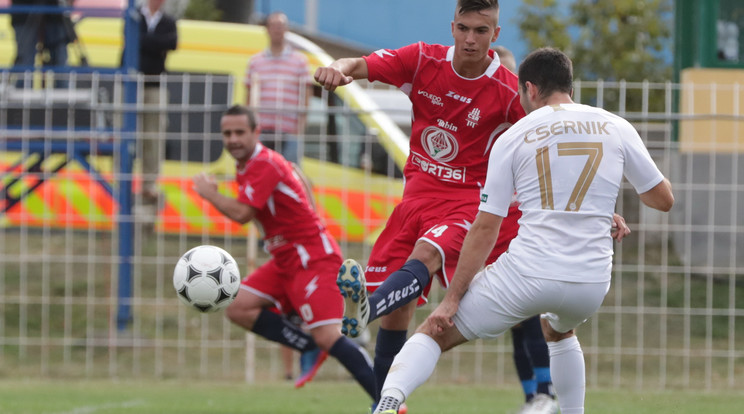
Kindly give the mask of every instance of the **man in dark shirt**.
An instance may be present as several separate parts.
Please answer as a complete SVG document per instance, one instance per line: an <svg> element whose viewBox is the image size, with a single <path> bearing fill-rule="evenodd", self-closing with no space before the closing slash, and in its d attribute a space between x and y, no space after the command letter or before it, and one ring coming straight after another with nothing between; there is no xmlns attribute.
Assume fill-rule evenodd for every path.
<svg viewBox="0 0 744 414"><path fill-rule="evenodd" d="M153 223L156 215L159 195L157 184L160 168L160 163L165 153L165 139L164 135L167 125L167 112L164 110L168 104L168 96L166 88L161 88L157 76L165 72L165 63L168 52L176 49L178 38L175 19L162 12L161 8L166 0L149 0L139 9L139 70L145 75L144 95L141 101L146 107L138 112L142 115L141 124L142 128L139 140L141 144L137 151L142 163L142 186L140 202L135 206L135 215Z"/></svg>
<svg viewBox="0 0 744 414"><path fill-rule="evenodd" d="M71 40L71 33L72 27L65 26L64 16L60 13L12 13L11 21L15 34L17 48L15 61L16 65L29 67L34 66L36 54L36 46L40 39L49 53L49 60L43 65L48 66L62 66L67 64L67 46ZM40 6L49 7L70 5L74 1L46 0L12 0L11 5L16 6Z"/></svg>

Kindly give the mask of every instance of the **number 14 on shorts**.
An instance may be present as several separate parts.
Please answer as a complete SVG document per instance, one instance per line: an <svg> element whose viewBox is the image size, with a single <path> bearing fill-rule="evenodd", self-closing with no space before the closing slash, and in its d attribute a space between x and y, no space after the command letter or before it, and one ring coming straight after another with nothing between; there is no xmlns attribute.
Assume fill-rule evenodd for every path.
<svg viewBox="0 0 744 414"><path fill-rule="evenodd" d="M447 230L448 226L449 225L437 225L428 230L425 234L428 235L430 234L435 236L433 237L439 237Z"/></svg>

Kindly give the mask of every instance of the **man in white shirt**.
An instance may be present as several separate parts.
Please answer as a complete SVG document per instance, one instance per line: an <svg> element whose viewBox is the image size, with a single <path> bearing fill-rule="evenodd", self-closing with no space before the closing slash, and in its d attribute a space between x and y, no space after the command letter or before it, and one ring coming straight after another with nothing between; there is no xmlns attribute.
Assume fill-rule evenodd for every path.
<svg viewBox="0 0 744 414"><path fill-rule="evenodd" d="M611 233L612 216L623 175L631 183L646 206L669 212L674 201L670 183L657 168L631 123L602 109L572 103L572 64L568 57L557 49L543 48L530 54L519 67L519 90L521 103L528 115L514 125L497 140L491 152L486 182L481 195L480 211L464 242L453 280L442 302L407 342L395 359L383 387L382 398L375 413L395 414L400 404L431 375L441 352L475 338L494 338L531 315L541 313L543 330L550 351L552 377L562 414L584 413L585 375L583 353L573 330L598 310L609 288L613 253ZM495 262L481 269L496 240L501 223L507 212L515 190L522 214L518 235L511 243L508 251Z"/></svg>

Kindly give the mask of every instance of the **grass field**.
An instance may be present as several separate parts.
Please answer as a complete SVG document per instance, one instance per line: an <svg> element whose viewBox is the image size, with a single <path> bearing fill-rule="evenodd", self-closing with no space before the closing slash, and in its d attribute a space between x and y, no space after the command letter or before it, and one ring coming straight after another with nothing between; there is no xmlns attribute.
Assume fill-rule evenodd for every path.
<svg viewBox="0 0 744 414"><path fill-rule="evenodd" d="M259 414L342 414L367 413L367 398L359 388L348 382L317 381L299 390L293 389L290 383L277 383L251 386L241 383L197 382L187 383L170 381L148 382L123 382L107 381L85 382L10 381L6 379L0 382L0 412L4 414L193 414ZM590 389L587 394L586 412L608 414L619 413L652 414L665 413L684 414L714 413L719 414L740 413L744 404L744 393L665 392L661 393L596 390ZM517 389L495 389L483 386L448 385L427 385L416 391L409 401L409 412L416 414L456 413L460 414L515 413L521 403L521 392Z"/></svg>

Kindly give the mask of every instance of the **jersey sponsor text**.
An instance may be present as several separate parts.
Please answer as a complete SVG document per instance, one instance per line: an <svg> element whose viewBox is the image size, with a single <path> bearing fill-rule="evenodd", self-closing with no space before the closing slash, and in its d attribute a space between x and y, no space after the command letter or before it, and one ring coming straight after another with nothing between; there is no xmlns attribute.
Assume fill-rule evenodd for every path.
<svg viewBox="0 0 744 414"><path fill-rule="evenodd" d="M421 170L442 180L454 182L464 182L465 174L465 168L453 168L448 166L435 163L428 160L415 153L412 153L411 160L412 164L418 166Z"/></svg>
<svg viewBox="0 0 744 414"><path fill-rule="evenodd" d="M454 125L447 121L441 119L437 119L437 125L441 128L447 129L453 131L453 132L457 132L458 128L456 125Z"/></svg>
<svg viewBox="0 0 744 414"><path fill-rule="evenodd" d="M430 99L431 103L437 106L444 106L443 101L442 103L442 98L436 95L435 95L423 90L419 90L417 94L422 95L427 98Z"/></svg>

